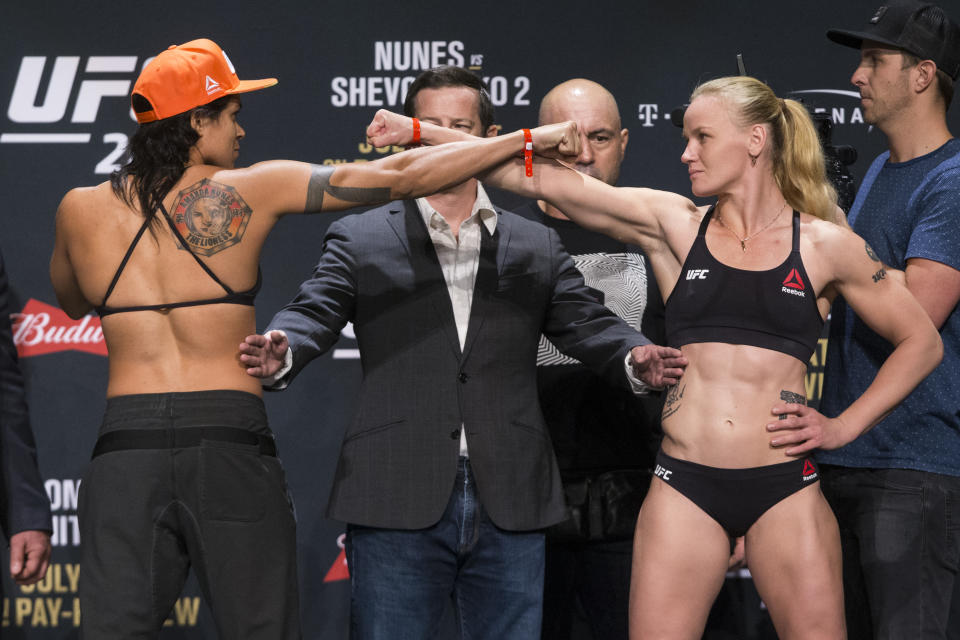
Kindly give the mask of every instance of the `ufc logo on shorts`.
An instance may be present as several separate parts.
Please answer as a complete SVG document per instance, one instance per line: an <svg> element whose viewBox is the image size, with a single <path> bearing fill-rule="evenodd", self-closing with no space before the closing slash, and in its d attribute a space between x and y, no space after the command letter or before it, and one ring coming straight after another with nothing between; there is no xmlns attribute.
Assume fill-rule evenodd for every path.
<svg viewBox="0 0 960 640"><path fill-rule="evenodd" d="M689 269L686 274L686 280L695 280L693 279L705 280L710 269Z"/></svg>

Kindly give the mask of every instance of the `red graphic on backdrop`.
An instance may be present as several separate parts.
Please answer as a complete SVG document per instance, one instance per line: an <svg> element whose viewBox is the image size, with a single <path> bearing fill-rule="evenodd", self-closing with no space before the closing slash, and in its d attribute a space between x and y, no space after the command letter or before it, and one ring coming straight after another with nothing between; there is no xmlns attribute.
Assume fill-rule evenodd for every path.
<svg viewBox="0 0 960 640"><path fill-rule="evenodd" d="M20 313L10 314L13 327L13 339L20 357L29 357L64 351L79 351L107 357L107 349L103 336L100 319L89 314L78 320L72 320L60 309L31 298Z"/></svg>
<svg viewBox="0 0 960 640"><path fill-rule="evenodd" d="M344 542L345 534L341 534L337 539L337 544L340 549L338 556L324 578L325 583L329 582L349 580L349 572L344 547Z"/></svg>

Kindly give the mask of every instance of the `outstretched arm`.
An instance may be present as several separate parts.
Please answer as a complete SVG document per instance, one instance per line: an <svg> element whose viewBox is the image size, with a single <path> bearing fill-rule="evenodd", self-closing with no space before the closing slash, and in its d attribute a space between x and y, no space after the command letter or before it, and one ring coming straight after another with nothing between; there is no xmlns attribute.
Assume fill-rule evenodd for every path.
<svg viewBox="0 0 960 640"><path fill-rule="evenodd" d="M284 389L309 361L330 349L337 340L342 329L353 317L356 300L356 258L354 254L357 244L354 230L341 219L331 225L324 239L321 258L311 277L301 284L297 296L274 316L264 334L247 336L239 348L241 361L247 368L247 373L255 377L271 379L264 382L276 389ZM287 368L280 379L275 378L281 368ZM291 360L286 360L288 346L291 351Z"/></svg>
<svg viewBox="0 0 960 640"><path fill-rule="evenodd" d="M694 215L697 209L692 201L676 194L648 189L617 188L575 171L559 162L543 157L552 155L541 153L535 162L533 179L526 177L522 160L510 158L480 176L485 183L526 197L546 200L583 227L597 231L624 242L639 245L649 252L659 250L672 225L687 219L683 214ZM368 141L375 146L406 145L412 141L412 118L381 109L367 128ZM470 134L424 122L420 122L421 142L432 145L475 139Z"/></svg>
<svg viewBox="0 0 960 640"><path fill-rule="evenodd" d="M429 195L460 183L522 152L524 141L523 132L519 132L488 138L468 137L465 141L410 150L370 162L342 164L333 166L315 165L290 161L268 161L231 173L235 178L251 185L256 193L265 194L266 208L280 215L284 213L334 211ZM575 156L579 151L579 137L574 123L562 123L535 128L532 132L534 151L543 154L552 150L563 156Z"/></svg>
<svg viewBox="0 0 960 640"><path fill-rule="evenodd" d="M826 231L819 255L831 261L835 279L833 284L860 318L874 331L892 344L894 349L862 395L836 418L829 419L813 409L801 405L780 403L772 409L781 419L766 426L772 434L771 445L785 448L786 455L800 455L816 448L833 449L845 445L870 429L899 404L941 362L943 347L939 334L924 309L901 282L887 277L885 268L862 238L847 230L836 227Z"/></svg>

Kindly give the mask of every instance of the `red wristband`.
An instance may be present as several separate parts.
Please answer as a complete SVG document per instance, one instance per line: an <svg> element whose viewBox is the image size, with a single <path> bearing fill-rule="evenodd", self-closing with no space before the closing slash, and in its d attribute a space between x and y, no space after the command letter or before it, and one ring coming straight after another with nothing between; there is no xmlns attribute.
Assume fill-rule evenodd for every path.
<svg viewBox="0 0 960 640"><path fill-rule="evenodd" d="M532 135L530 129L523 129L524 141L524 159L525 173L527 177L533 177L533 152Z"/></svg>
<svg viewBox="0 0 960 640"><path fill-rule="evenodd" d="M413 145L419 145L421 141L421 132L420 123L418 118L412 118L413 130L413 137L411 143Z"/></svg>

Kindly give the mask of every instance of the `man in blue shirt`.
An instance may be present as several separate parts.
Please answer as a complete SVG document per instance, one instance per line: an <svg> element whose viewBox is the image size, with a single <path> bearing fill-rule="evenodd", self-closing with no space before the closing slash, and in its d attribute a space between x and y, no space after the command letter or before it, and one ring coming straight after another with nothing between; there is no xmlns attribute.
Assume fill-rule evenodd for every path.
<svg viewBox="0 0 960 640"><path fill-rule="evenodd" d="M876 278L901 277L940 330L944 345L943 363L893 412L870 431L842 449L820 453L823 489L837 516L841 530L848 633L850 638L946 638L960 631L958 567L960 552L960 312L956 308L960 295L960 144L947 129L946 116L960 69L960 28L939 7L901 0L880 8L862 31L831 30L826 35L836 43L860 49L862 58L850 81L860 89L864 119L887 134L889 149L872 163L849 215L850 226L867 241L866 250L876 262ZM893 348L856 317L842 299L833 306L822 411L833 417L862 393Z"/></svg>

